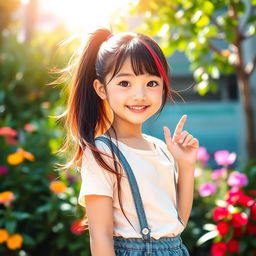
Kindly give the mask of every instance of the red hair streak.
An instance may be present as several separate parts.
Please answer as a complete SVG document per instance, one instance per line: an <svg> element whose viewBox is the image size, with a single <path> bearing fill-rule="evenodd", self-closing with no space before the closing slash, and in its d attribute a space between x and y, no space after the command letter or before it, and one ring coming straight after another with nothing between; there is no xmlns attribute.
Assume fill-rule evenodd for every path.
<svg viewBox="0 0 256 256"><path fill-rule="evenodd" d="M159 58L153 49L144 41L140 40L148 50L152 56L154 60L158 70L161 76L162 76L165 83L168 91L169 91L169 83L167 75L165 70Z"/></svg>

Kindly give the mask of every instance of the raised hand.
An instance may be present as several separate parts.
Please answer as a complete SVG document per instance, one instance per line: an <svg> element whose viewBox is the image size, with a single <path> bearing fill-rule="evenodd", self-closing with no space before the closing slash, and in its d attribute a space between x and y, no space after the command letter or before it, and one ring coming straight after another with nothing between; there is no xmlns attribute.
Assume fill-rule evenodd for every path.
<svg viewBox="0 0 256 256"><path fill-rule="evenodd" d="M176 160L178 163L195 164L197 153L199 146L199 141L186 131L184 130L183 132L183 127L187 118L187 115L183 115L179 121L177 125L172 139L171 134L171 133L168 127L165 126L163 127L166 144L168 149L172 155Z"/></svg>

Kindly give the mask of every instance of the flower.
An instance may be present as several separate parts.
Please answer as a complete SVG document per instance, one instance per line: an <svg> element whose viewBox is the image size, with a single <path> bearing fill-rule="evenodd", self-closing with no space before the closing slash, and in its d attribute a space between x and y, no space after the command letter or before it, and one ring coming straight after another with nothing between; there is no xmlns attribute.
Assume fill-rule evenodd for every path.
<svg viewBox="0 0 256 256"><path fill-rule="evenodd" d="M3 175L7 173L8 172L8 168L4 166L0 166L0 175Z"/></svg>
<svg viewBox="0 0 256 256"><path fill-rule="evenodd" d="M28 123L24 125L24 130L28 132L32 132L36 130L37 128L35 125Z"/></svg>
<svg viewBox="0 0 256 256"><path fill-rule="evenodd" d="M13 129L10 127L1 127L0 130L0 136L13 136L11 137L17 136L17 131Z"/></svg>
<svg viewBox="0 0 256 256"><path fill-rule="evenodd" d="M246 213L242 212L243 213L239 212L241 213L236 213L232 214L232 219L231 221L233 226L236 227L240 227L246 225L248 222L248 215L247 217Z"/></svg>
<svg viewBox="0 0 256 256"><path fill-rule="evenodd" d="M215 207L213 211L213 219L214 221L218 221L223 219L227 217L228 215L229 217L229 212L227 207L223 207L217 206L219 207Z"/></svg>
<svg viewBox="0 0 256 256"><path fill-rule="evenodd" d="M233 237L237 238L243 236L243 231L242 227L235 227L234 230Z"/></svg>
<svg viewBox="0 0 256 256"><path fill-rule="evenodd" d="M238 253L239 251L239 241L234 239L232 239L227 242L227 246L228 252L233 253Z"/></svg>
<svg viewBox="0 0 256 256"><path fill-rule="evenodd" d="M197 154L197 160L199 160L203 165L207 165L206 164L209 158L209 153L208 155L207 151L205 147L199 147Z"/></svg>
<svg viewBox="0 0 256 256"><path fill-rule="evenodd" d="M220 177L225 177L227 173L227 169L225 168L219 168L221 169L217 169L212 172L212 179L216 180L217 179L222 178Z"/></svg>
<svg viewBox="0 0 256 256"><path fill-rule="evenodd" d="M8 155L7 158L7 162L12 165L17 165L21 163L26 159L30 161L34 161L35 159L34 155L29 152L28 152L21 148L19 148L16 152Z"/></svg>
<svg viewBox="0 0 256 256"><path fill-rule="evenodd" d="M229 153L229 151L225 150L219 150L221 151L216 151L214 154L215 162L216 160L217 164L222 165L230 165L234 163L236 159L236 154L234 153Z"/></svg>
<svg viewBox="0 0 256 256"><path fill-rule="evenodd" d="M229 224L226 222L219 222L217 225L217 229L219 233L219 235L223 237L226 236L229 230Z"/></svg>
<svg viewBox="0 0 256 256"><path fill-rule="evenodd" d="M84 221L82 218L81 220L77 220L72 223L70 227L71 232L78 235L82 234L85 230L83 223Z"/></svg>
<svg viewBox="0 0 256 256"><path fill-rule="evenodd" d="M23 162L24 158L23 155L19 154L21 153L16 152L16 153L9 154L7 157L7 162L11 165L17 165Z"/></svg>
<svg viewBox="0 0 256 256"><path fill-rule="evenodd" d="M1 193L0 194L0 204L4 204L7 205L12 201L14 200L14 195L12 191L5 191Z"/></svg>
<svg viewBox="0 0 256 256"><path fill-rule="evenodd" d="M245 195L243 191L235 187L234 187L229 191L227 193L227 197L226 202L230 203L228 204L233 204L238 203L245 206L252 206L254 204L254 200L253 198L246 195Z"/></svg>
<svg viewBox="0 0 256 256"><path fill-rule="evenodd" d="M223 242L215 242L217 243L213 243L211 249L211 255L214 256L225 256L225 254L227 251L227 245Z"/></svg>
<svg viewBox="0 0 256 256"><path fill-rule="evenodd" d="M59 194L65 192L67 188L67 187L64 182L60 181L52 181L50 184L50 190L54 192L55 194Z"/></svg>
<svg viewBox="0 0 256 256"><path fill-rule="evenodd" d="M250 216L252 220L256 220L256 204L254 203L250 209Z"/></svg>
<svg viewBox="0 0 256 256"><path fill-rule="evenodd" d="M256 233L256 224L249 223L247 226L247 233L250 235L255 235Z"/></svg>
<svg viewBox="0 0 256 256"><path fill-rule="evenodd" d="M7 247L11 250L15 250L19 248L21 248L23 242L23 238L22 236L18 234L13 234L15 235L10 236L7 241Z"/></svg>
<svg viewBox="0 0 256 256"><path fill-rule="evenodd" d="M216 185L213 183L209 182L207 183L206 183L199 188L199 193L202 197L206 197L211 195L215 193L216 191Z"/></svg>
<svg viewBox="0 0 256 256"><path fill-rule="evenodd" d="M246 175L237 171L233 171L229 176L227 182L229 186L234 187L243 187L247 185L248 183L248 179Z"/></svg>
<svg viewBox="0 0 256 256"><path fill-rule="evenodd" d="M5 229L0 229L0 244L7 241L9 237L9 234L7 230Z"/></svg>

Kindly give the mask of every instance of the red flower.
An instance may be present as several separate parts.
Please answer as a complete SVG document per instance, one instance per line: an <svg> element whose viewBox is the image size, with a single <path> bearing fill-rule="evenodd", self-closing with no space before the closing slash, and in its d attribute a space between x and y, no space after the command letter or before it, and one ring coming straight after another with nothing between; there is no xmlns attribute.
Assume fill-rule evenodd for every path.
<svg viewBox="0 0 256 256"><path fill-rule="evenodd" d="M254 200L253 198L246 195L245 195L243 191L238 189L232 189L227 193L228 197L226 201L230 204L233 204L238 203L245 206L249 207L253 205L254 204Z"/></svg>
<svg viewBox="0 0 256 256"><path fill-rule="evenodd" d="M226 236L229 230L229 224L226 222L219 222L217 225L217 229L219 233L219 235L223 237L224 236Z"/></svg>
<svg viewBox="0 0 256 256"><path fill-rule="evenodd" d="M250 235L255 235L256 233L256 224L249 223L247 226L247 233Z"/></svg>
<svg viewBox="0 0 256 256"><path fill-rule="evenodd" d="M234 239L231 239L231 240L227 242L227 246L228 252L233 253L238 253L239 251L239 241Z"/></svg>
<svg viewBox="0 0 256 256"><path fill-rule="evenodd" d="M215 244L214 242L211 248L211 255L214 256L225 256L225 254L227 251L227 245L223 242L216 242Z"/></svg>
<svg viewBox="0 0 256 256"><path fill-rule="evenodd" d="M70 227L71 232L77 235L78 235L82 234L85 230L83 223L83 219L81 220L77 220L72 223Z"/></svg>
<svg viewBox="0 0 256 256"><path fill-rule="evenodd" d="M228 211L227 207L216 207L215 209L214 207L213 214L213 219L214 221L218 221L223 219L229 215L229 211Z"/></svg>
<svg viewBox="0 0 256 256"><path fill-rule="evenodd" d="M233 236L236 238L238 238L242 236L243 234L243 229L240 227L236 227L235 229L234 227L234 232Z"/></svg>
<svg viewBox="0 0 256 256"><path fill-rule="evenodd" d="M252 220L256 220L256 204L254 204L250 209L250 216Z"/></svg>
<svg viewBox="0 0 256 256"><path fill-rule="evenodd" d="M246 214L242 212L243 213L236 213L232 214L232 225L235 227L240 227L247 224L248 222L248 216Z"/></svg>

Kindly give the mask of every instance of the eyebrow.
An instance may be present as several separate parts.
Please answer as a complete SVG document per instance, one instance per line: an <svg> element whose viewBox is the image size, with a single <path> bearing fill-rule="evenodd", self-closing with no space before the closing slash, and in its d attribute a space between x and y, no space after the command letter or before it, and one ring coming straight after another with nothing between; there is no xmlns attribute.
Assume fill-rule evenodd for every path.
<svg viewBox="0 0 256 256"><path fill-rule="evenodd" d="M135 74L131 73L119 73L114 77L119 78L117 77L131 76L133 77L136 76ZM158 77L159 76L148 74L146 75L150 76L154 76Z"/></svg>
<svg viewBox="0 0 256 256"><path fill-rule="evenodd" d="M117 77L130 76L134 76L134 74L130 73L119 73L114 77L119 78Z"/></svg>

